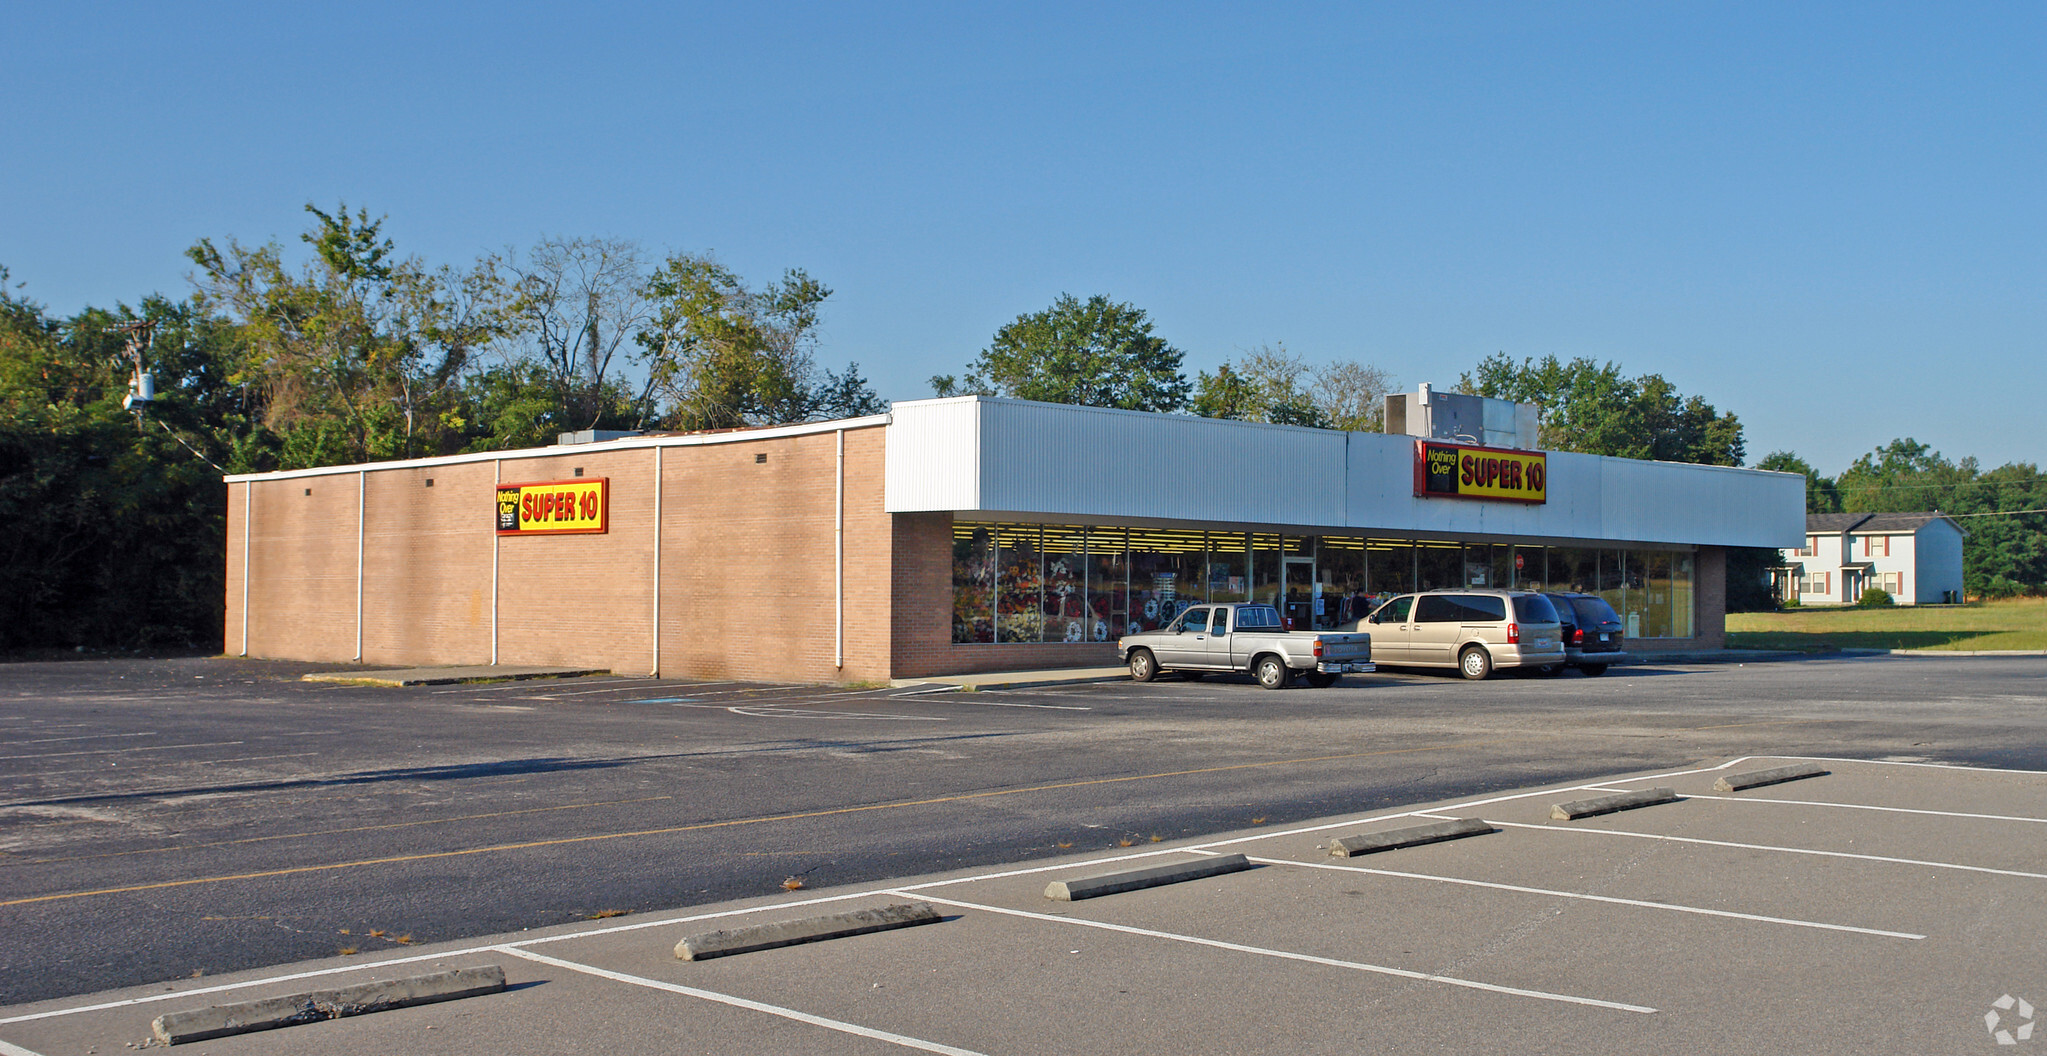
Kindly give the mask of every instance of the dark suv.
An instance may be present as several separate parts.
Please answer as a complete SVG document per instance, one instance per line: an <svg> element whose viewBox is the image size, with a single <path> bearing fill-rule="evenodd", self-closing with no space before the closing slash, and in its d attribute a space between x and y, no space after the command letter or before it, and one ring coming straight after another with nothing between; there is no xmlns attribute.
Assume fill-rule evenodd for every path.
<svg viewBox="0 0 2047 1056"><path fill-rule="evenodd" d="M1543 668L1545 674L1560 674L1565 666L1576 666L1587 676L1602 675L1610 665L1627 659L1623 649L1624 627L1615 611L1604 599L1594 594L1573 593L1547 593L1563 624L1562 635L1566 653L1565 663Z"/></svg>

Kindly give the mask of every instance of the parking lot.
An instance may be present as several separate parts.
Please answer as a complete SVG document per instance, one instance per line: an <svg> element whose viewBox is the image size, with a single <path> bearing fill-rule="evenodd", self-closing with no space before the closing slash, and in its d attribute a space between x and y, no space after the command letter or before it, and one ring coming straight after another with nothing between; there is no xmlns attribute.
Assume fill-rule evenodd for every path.
<svg viewBox="0 0 2047 1056"><path fill-rule="evenodd" d="M334 969L344 978L395 961L487 948L523 990L400 1015L435 1027L404 1049L459 1052L545 1028L560 1009L643 1009L589 1040L563 1034L556 1051L860 1051L836 1030L530 959L534 954L977 1051L1134 1051L1159 1037L1203 1052L1373 1046L1395 1025L1421 1050L1619 1051L1681 1028L1688 1039L1799 1038L1801 1052L1854 1044L1880 1051L1972 1051L1920 1041L1975 1024L1955 1045L1993 1044L1979 1008L1956 1027L1954 1007L2037 995L2040 778L2047 765L2047 692L2037 658L1842 660L1637 668L1591 678L1489 680L1385 672L1325 690L1263 691L1245 679L1072 685L972 694L601 678L397 690L298 683L294 667L207 659L15 666L0 699L0 1005L0 1041L43 1053L101 1046L96 1016L19 1017L102 1003L102 991L186 994L231 980ZM943 899L944 925L691 966L667 960L679 917L909 898ZM1045 881L1097 858L1183 859L1234 850L1263 860L1248 873L1071 906L1042 899ZM1415 812L1475 810L1501 830L1481 838L1346 861L1317 856L1314 844L1347 826L1411 825ZM1827 778L1715 798L1702 767L1782 756L1855 758ZM1549 822L1545 795L1646 782L1678 787L1685 801L1584 822ZM390 1028L373 1016L201 1047L308 1045ZM866 949L861 988L836 959Z"/></svg>
<svg viewBox="0 0 2047 1056"><path fill-rule="evenodd" d="M333 960L217 981L181 981L78 1001L14 1008L0 1018L0 1039L35 1053L111 1052L148 1038L150 1018L169 1010L326 987L351 978L486 963L503 965L513 987L507 993L202 1043L203 1052L980 1052L984 1053L1271 1052L1987 1052L2031 1021L2018 1013L2047 994L2042 824L2047 824L2047 773L1826 759L1828 775L1736 792L1713 792L1714 780L1795 760L1751 757L1092 854L1010 868L968 870L837 890L797 892L619 924L592 924L423 949L370 966ZM940 924L697 962L677 961L673 944L690 932L909 900L929 901L946 916ZM1248 871L1067 904L1044 897L1047 880L1228 852L1249 856ZM1494 833L1345 859L1321 849L1332 838L1447 817L1484 819ZM1679 792L1679 801L1570 822L1550 817L1555 803L1661 785Z"/></svg>

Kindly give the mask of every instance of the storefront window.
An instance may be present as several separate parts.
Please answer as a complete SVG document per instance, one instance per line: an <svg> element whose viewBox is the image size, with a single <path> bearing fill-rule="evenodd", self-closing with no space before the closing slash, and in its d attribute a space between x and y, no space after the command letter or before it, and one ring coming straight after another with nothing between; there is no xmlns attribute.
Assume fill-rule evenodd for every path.
<svg viewBox="0 0 2047 1056"><path fill-rule="evenodd" d="M1159 629L1187 606L1205 601L1206 543L1203 532L1133 528L1129 532L1129 573L1130 607L1127 633Z"/></svg>
<svg viewBox="0 0 2047 1056"><path fill-rule="evenodd" d="M1125 634L1162 627L1187 608L1201 603L1254 601L1282 605L1297 629L1347 626L1395 593L1471 586L1588 592L1600 595L1619 613L1631 638L1690 638L1695 632L1695 554L1680 550L1613 550L1392 539L1135 528L958 522L953 528L952 641L956 643L1107 643Z"/></svg>
<svg viewBox="0 0 2047 1056"><path fill-rule="evenodd" d="M1251 585L1252 601L1276 606L1280 603L1281 573L1280 537L1275 534L1253 532L1250 536L1252 578Z"/></svg>
<svg viewBox="0 0 2047 1056"><path fill-rule="evenodd" d="M984 524L959 523L954 526L953 553L953 601L952 642L957 643L985 643L994 641L993 603L995 562L993 528Z"/></svg>
<svg viewBox="0 0 2047 1056"><path fill-rule="evenodd" d="M1321 537L1316 555L1318 580L1322 587L1322 606L1316 617L1316 629L1332 629L1355 620L1369 611L1366 540L1354 537Z"/></svg>
<svg viewBox="0 0 2047 1056"><path fill-rule="evenodd" d="M1246 533L1238 532L1209 532L1207 538L1207 600L1211 602L1244 602L1249 600L1250 584Z"/></svg>
<svg viewBox="0 0 2047 1056"><path fill-rule="evenodd" d="M1419 541L1416 545L1416 569L1420 590L1451 589L1465 586L1465 547L1460 543L1439 541Z"/></svg>
<svg viewBox="0 0 2047 1056"><path fill-rule="evenodd" d="M1078 526L1043 526L1041 546L1043 556L1042 625L1042 641L1079 643L1086 640L1091 629L1086 619L1086 531Z"/></svg>
<svg viewBox="0 0 2047 1056"><path fill-rule="evenodd" d="M1099 642L1116 640L1128 625L1126 542L1126 531L1119 528L1091 528L1088 532L1088 606L1091 616L1090 639Z"/></svg>
<svg viewBox="0 0 2047 1056"><path fill-rule="evenodd" d="M1368 588L1376 602L1392 595L1409 592L1414 589L1415 546L1407 540L1371 539L1368 544L1367 556Z"/></svg>
<svg viewBox="0 0 2047 1056"><path fill-rule="evenodd" d="M1694 599L1693 554L1689 552L1672 553L1671 598L1671 623L1669 635L1674 638L1689 638L1694 636Z"/></svg>

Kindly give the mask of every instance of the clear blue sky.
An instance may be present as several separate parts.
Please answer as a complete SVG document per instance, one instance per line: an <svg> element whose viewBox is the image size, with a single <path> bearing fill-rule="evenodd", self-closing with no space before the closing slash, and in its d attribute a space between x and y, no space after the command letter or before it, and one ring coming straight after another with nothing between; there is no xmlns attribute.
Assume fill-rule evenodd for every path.
<svg viewBox="0 0 2047 1056"><path fill-rule="evenodd" d="M1358 359L1384 366L1402 386L1450 384L1484 354L1588 356L1663 375L1745 421L1751 458L1789 447L1830 473L1895 436L1912 435L1953 457L2047 462L2047 222L2047 5L1511 4L832 6L222 4L29 4L11 13L0 79L0 263L53 311L188 291L182 250L199 237L296 240L306 202L368 206L405 251L451 264L547 234L629 236L655 249L709 250L754 281L798 265L833 286L821 362L857 360L885 398L923 398L930 374L962 369L1002 323L1067 291L1135 302L1197 370L1274 341L1312 360Z"/></svg>

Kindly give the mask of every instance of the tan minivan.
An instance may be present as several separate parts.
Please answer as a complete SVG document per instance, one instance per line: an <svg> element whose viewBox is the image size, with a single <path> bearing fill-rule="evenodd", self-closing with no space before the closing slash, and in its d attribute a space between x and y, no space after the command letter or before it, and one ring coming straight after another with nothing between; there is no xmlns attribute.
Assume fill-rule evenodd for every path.
<svg viewBox="0 0 2047 1056"><path fill-rule="evenodd" d="M1373 660L1380 666L1455 668L1467 679L1485 679L1498 667L1541 667L1565 661L1559 616L1545 595L1533 592L1473 589L1452 589L1397 596L1374 611L1357 629L1371 632Z"/></svg>

